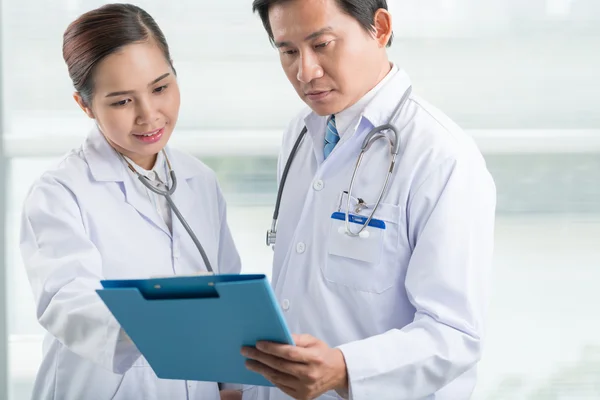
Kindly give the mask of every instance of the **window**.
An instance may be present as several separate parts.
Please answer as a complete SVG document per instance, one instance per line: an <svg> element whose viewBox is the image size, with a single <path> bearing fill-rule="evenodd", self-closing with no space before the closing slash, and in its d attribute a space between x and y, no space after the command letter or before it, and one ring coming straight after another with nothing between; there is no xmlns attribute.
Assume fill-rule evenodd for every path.
<svg viewBox="0 0 600 400"><path fill-rule="evenodd" d="M600 3L596 0L403 0L388 0L395 24L395 42L389 51L391 59L407 70L419 95L437 106L475 137L495 178L498 190L494 293L489 319L489 336L477 390L477 399L519 399L600 398L597 380L600 370L600 323L596 317L600 294L596 288L600 275L600 99ZM145 0L136 2L154 16L168 38L182 89L182 110L173 143L186 148L216 170L228 202L231 227L247 271L270 273L272 252L264 244L264 232L270 225L276 188L275 167L282 128L303 106L280 68L277 53L270 46L258 16L252 14L249 0L218 2L176 1L165 7L164 2ZM10 400L28 398L41 356L41 328L37 324L31 291L18 254L18 221L22 200L31 182L43 169L84 138L90 124L71 99L73 90L61 55L62 33L72 19L104 2L68 0L2 0L0 17L3 91L0 101L4 117L2 133L8 168L6 211L6 273Z"/></svg>

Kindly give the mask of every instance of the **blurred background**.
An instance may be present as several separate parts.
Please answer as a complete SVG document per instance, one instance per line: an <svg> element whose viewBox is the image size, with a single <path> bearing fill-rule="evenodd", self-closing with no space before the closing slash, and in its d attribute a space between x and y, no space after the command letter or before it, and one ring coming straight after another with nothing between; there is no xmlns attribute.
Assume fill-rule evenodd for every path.
<svg viewBox="0 0 600 400"><path fill-rule="evenodd" d="M395 24L395 41L390 51L391 59L409 73L417 93L444 111L474 137L483 152L498 187L494 287L488 337L475 399L539 400L600 399L600 228L600 0L388 0ZM229 205L229 219L246 271L270 274L272 251L264 245L264 235L270 224L276 192L275 166L282 130L302 105L280 68L277 52L271 47L258 16L251 14L251 0L204 1L190 0L166 1L151 0L134 2L152 14L167 36L180 80L182 95L181 115L171 144L185 148L216 170ZM0 267L0 399L28 400L41 356L42 330L37 322L31 293L18 250L18 223L22 201L32 181L67 150L80 144L91 125L72 99L72 87L61 55L62 33L73 18L105 2L89 0L0 0L0 139L0 192L3 196L4 246Z"/></svg>

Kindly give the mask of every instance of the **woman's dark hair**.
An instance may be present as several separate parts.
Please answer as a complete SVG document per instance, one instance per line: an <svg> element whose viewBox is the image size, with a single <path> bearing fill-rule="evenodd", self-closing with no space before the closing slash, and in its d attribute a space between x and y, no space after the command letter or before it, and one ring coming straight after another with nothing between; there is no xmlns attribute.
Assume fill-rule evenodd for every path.
<svg viewBox="0 0 600 400"><path fill-rule="evenodd" d="M163 33L152 17L145 10L130 4L107 4L82 15L70 24L63 35L63 57L75 89L82 97L85 103L90 105L94 90L94 75L95 69L99 62L109 55L118 51L126 45L154 40L161 50L169 64L174 71L167 42Z"/></svg>
<svg viewBox="0 0 600 400"><path fill-rule="evenodd" d="M377 10L382 9L388 9L386 0L335 0L341 10L352 17L368 32L374 32L374 20ZM273 34L268 15L270 7L279 4L292 0L254 0L252 8L254 12L258 12L270 40L273 44ZM393 36L391 35L386 47L391 46Z"/></svg>

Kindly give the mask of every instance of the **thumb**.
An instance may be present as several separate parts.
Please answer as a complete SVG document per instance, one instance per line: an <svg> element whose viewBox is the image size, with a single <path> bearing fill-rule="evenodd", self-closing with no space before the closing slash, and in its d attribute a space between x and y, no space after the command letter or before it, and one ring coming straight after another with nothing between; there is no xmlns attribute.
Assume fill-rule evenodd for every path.
<svg viewBox="0 0 600 400"><path fill-rule="evenodd" d="M320 341L314 337L310 335L306 334L293 334L292 337L296 346L301 347L311 347L319 343Z"/></svg>

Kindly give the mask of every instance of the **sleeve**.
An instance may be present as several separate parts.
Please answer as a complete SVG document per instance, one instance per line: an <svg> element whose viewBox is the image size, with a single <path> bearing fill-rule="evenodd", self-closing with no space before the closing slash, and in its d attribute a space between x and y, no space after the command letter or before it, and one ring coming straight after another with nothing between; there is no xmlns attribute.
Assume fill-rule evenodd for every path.
<svg viewBox="0 0 600 400"><path fill-rule="evenodd" d="M220 230L219 247L218 253L219 261L219 273L228 274L237 274L241 273L241 261L232 236L230 230L227 220L227 205L219 185L215 178L219 211ZM242 391L242 384L222 383L218 383L220 390L231 390Z"/></svg>
<svg viewBox="0 0 600 400"><path fill-rule="evenodd" d="M79 207L72 192L58 182L47 178L34 185L24 203L21 221L20 246L23 261L33 291L38 321L45 329L70 350L80 356L116 373L124 373L131 367L140 354L95 291L101 287L99 281L103 279L101 255L86 234Z"/></svg>
<svg viewBox="0 0 600 400"><path fill-rule="evenodd" d="M430 396L473 367L480 360L491 273L496 195L495 185L481 158L474 161L447 159L419 185L409 201L407 213L409 239L413 251L408 267L405 283L407 294L416 311L412 322L403 328L389 331L383 334L340 346L347 363L351 399L361 400L372 399L424 398Z"/></svg>
<svg viewBox="0 0 600 400"><path fill-rule="evenodd" d="M219 211L220 231L218 255L219 259L218 265L219 267L219 272L223 274L239 274L241 271L241 261L230 230L227 219L227 205L218 183L215 177L215 181L217 193L217 199Z"/></svg>

